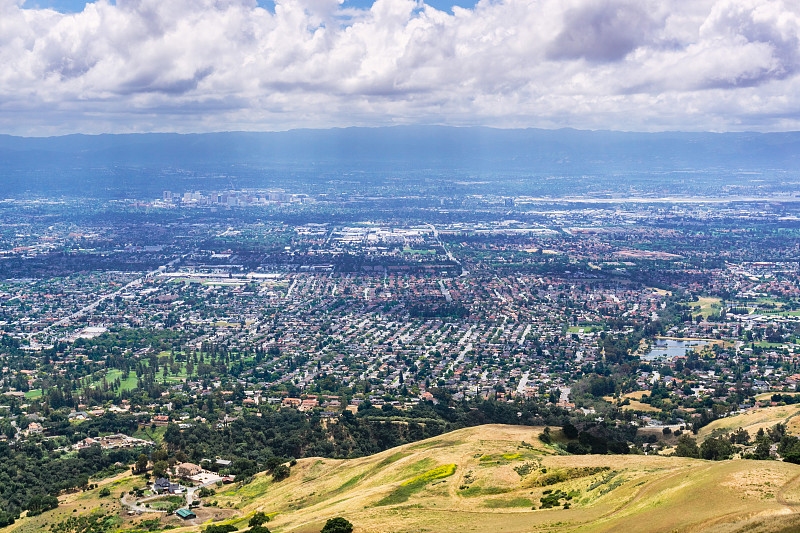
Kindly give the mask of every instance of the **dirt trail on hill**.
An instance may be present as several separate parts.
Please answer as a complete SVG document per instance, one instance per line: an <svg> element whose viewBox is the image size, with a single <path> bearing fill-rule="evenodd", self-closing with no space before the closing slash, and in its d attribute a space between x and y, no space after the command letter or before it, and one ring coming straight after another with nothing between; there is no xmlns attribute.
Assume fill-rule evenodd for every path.
<svg viewBox="0 0 800 533"><path fill-rule="evenodd" d="M796 485L799 480L800 482L800 474L798 474L793 477L778 490L776 494L776 501L780 504L792 508L796 508L800 507L800 502L790 502L786 500L785 495L786 491Z"/></svg>
<svg viewBox="0 0 800 533"><path fill-rule="evenodd" d="M621 515L624 511L650 495L660 492L663 485L677 477L684 475L696 475L697 469L682 468L677 471L649 482L647 483L629 499L607 513L599 517L597 521L612 519L617 516ZM603 531L617 531L616 526L611 526ZM712 466L705 466L702 470L708 470ZM575 527L581 527L586 524L582 524Z"/></svg>

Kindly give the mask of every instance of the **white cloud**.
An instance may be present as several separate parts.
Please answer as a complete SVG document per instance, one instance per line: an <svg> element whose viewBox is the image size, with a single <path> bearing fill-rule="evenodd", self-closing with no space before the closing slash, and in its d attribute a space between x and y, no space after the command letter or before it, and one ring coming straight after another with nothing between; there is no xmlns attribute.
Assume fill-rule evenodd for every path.
<svg viewBox="0 0 800 533"><path fill-rule="evenodd" d="M413 0L377 0L369 11L343 7L339 0L277 0L274 13L257 7L254 0L117 0L116 5L101 0L72 15L21 8L20 0L0 0L0 131L24 134L157 130L190 131L424 123L649 130L672 129L798 129L798 67L800 63L800 13L794 3L769 0L482 0L472 9L455 8L450 14Z"/></svg>

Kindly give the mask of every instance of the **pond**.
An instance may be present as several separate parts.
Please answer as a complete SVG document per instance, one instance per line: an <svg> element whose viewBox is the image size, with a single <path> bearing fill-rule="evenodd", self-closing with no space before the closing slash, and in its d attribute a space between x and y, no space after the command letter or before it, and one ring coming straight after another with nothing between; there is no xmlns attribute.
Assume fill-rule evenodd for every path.
<svg viewBox="0 0 800 533"><path fill-rule="evenodd" d="M649 361L653 361L659 359L663 359L670 360L678 356L685 356L688 351L693 350L698 350L711 344L710 342L697 339L678 340L672 339L657 339L648 353L641 357L642 360Z"/></svg>

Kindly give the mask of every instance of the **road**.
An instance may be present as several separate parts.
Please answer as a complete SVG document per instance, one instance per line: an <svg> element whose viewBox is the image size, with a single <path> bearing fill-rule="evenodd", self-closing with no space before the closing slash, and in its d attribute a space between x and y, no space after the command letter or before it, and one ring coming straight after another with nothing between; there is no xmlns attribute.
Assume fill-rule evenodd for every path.
<svg viewBox="0 0 800 533"><path fill-rule="evenodd" d="M289 299L297 283L297 278L294 278L288 290L286 295L286 299Z"/></svg>
<svg viewBox="0 0 800 533"><path fill-rule="evenodd" d="M163 497L165 495L156 495L138 500L136 500L128 494L126 494L120 500L122 505L133 511L144 513L166 513L166 510L158 510L149 508L143 505L149 501Z"/></svg>
<svg viewBox="0 0 800 533"><path fill-rule="evenodd" d="M473 345L470 341L459 354L456 358L448 367L444 374L448 373L450 371L455 369L463 360L466 354L473 349Z"/></svg>
<svg viewBox="0 0 800 533"><path fill-rule="evenodd" d="M516 391L518 394L522 394L523 392L527 387L530 372L525 372L521 377L518 385Z"/></svg>
<svg viewBox="0 0 800 533"><path fill-rule="evenodd" d="M440 279L438 283L439 283L441 293L442 293L448 303L452 302L452 297L450 292L446 287L443 280Z"/></svg>
<svg viewBox="0 0 800 533"><path fill-rule="evenodd" d="M433 224L427 224L428 227L430 227L433 233L434 237L445 252L449 260L459 265L461 272L460 276L464 277L470 273L465 269L464 269L463 265L452 253L443 243L440 238L438 231Z"/></svg>
<svg viewBox="0 0 800 533"><path fill-rule="evenodd" d="M532 326L531 324L528 324L518 341L519 346L523 345L525 341L527 336L531 330Z"/></svg>

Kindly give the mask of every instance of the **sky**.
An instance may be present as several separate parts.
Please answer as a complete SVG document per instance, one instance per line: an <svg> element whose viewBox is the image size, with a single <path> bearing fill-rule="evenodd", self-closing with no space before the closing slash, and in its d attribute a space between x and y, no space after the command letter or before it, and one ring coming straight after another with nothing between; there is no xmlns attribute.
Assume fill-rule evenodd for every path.
<svg viewBox="0 0 800 533"><path fill-rule="evenodd" d="M800 131L800 2L775 0L376 0L102 0L90 3L73 0L0 0L0 133L37 136L73 133L190 132L426 124L469 126L601 129L633 131Z"/></svg>

